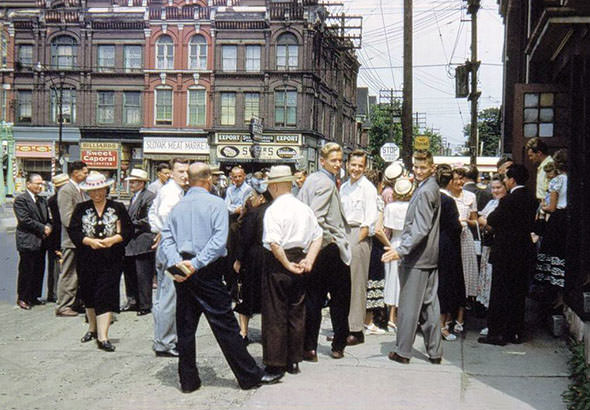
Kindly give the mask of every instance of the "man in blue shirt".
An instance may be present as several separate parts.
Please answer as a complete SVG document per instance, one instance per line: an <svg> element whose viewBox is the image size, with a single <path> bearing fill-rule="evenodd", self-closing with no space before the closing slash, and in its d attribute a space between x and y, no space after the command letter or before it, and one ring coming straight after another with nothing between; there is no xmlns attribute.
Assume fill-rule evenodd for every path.
<svg viewBox="0 0 590 410"><path fill-rule="evenodd" d="M196 365L195 336L199 318L204 313L228 363L235 375L241 388L248 389L255 387L262 383L267 384L277 382L282 375L265 374L257 365L248 352L239 332L239 328L231 307L231 297L221 280L223 265L220 260L226 253L226 242L228 231L228 214L223 200L211 194L212 177L210 167L203 163L193 163L188 170L190 189L169 214L168 221L162 233L161 249L167 267L183 265L189 273L185 276L174 275L177 298L176 315L178 339L177 346L179 354L179 371L181 390L186 393L197 390L201 383Z"/></svg>
<svg viewBox="0 0 590 410"><path fill-rule="evenodd" d="M229 213L233 215L239 216L244 205L245 200L252 192L252 187L245 182L245 178L246 176L244 170L240 167L234 167L231 172L230 176L233 184L228 187L225 200Z"/></svg>

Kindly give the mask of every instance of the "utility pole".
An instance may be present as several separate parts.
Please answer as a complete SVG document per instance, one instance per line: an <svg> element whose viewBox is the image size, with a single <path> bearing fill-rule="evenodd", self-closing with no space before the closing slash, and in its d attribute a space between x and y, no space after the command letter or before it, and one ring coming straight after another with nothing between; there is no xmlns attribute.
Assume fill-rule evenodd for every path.
<svg viewBox="0 0 590 410"><path fill-rule="evenodd" d="M404 50L404 57L403 64L404 68L403 81L402 124L402 158L406 169L410 170L412 166L413 130L413 120L412 116L413 106L412 102L413 90L413 84L412 80L413 72L412 66L413 60L413 13L412 0L404 0L404 32L403 36Z"/></svg>
<svg viewBox="0 0 590 410"><path fill-rule="evenodd" d="M471 24L472 28L471 33L471 60L469 64L471 72L471 90L468 98L471 100L471 126L469 140L470 162L471 165L476 165L477 161L478 151L478 100L481 93L477 91L477 74L480 63L477 58L477 14L480 7L480 0L468 0L468 12L471 16Z"/></svg>

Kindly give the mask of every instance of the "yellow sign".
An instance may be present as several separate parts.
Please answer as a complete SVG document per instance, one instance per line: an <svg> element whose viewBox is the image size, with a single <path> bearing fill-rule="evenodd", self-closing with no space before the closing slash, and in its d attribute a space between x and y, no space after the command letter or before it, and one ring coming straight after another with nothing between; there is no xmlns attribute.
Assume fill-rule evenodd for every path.
<svg viewBox="0 0 590 410"><path fill-rule="evenodd" d="M428 150L430 147L430 141L428 136L416 136L414 140L414 148L417 150Z"/></svg>
<svg viewBox="0 0 590 410"><path fill-rule="evenodd" d="M117 142L81 142L80 145L80 149L83 150L118 150L119 148L119 143Z"/></svg>

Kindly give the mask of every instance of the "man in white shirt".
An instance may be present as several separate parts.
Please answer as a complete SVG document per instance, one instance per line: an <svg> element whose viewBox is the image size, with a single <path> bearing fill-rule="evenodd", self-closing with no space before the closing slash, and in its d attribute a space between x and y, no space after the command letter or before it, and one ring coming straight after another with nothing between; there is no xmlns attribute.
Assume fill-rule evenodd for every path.
<svg viewBox="0 0 590 410"><path fill-rule="evenodd" d="M153 304L152 312L154 320L154 342L153 346L156 356L163 357L179 357L176 348L177 339L176 330L176 294L173 282L164 272L167 266L165 257L159 246L156 255L156 267L158 287ZM179 202L188 186L188 161L178 158L171 160L171 178L161 189L154 200L148 214L149 222L152 232L156 234L156 244L159 240L161 233L167 223L168 215L174 206Z"/></svg>
<svg viewBox="0 0 590 410"><path fill-rule="evenodd" d="M548 186L548 182L546 177L546 173L544 170L544 166L554 161L548 153L548 147L545 142L536 137L528 140L525 146L528 158L533 164L537 165L536 186L535 195L539 203L545 197Z"/></svg>
<svg viewBox="0 0 590 410"><path fill-rule="evenodd" d="M347 338L347 345L355 345L364 342L363 328L366 311L366 298L370 256L372 243L369 237L374 234L375 225L377 221L377 191L373 184L364 176L367 158L367 154L361 150L355 150L349 155L348 168L350 179L343 184L339 190L345 217L351 229L349 239L352 255L350 267L351 275L351 298L348 318L350 334Z"/></svg>
<svg viewBox="0 0 590 410"><path fill-rule="evenodd" d="M296 177L292 176L288 165L272 166L267 180L269 193L275 199L264 215L263 244L275 257L270 257L262 278L263 287L261 308L262 312L263 360L267 367L266 371L271 374L282 374L285 370L293 375L299 373L299 363L303 358L305 327L305 288L304 273L310 272L321 247L323 232L319 225L312 209L294 197L291 192L292 184Z"/></svg>

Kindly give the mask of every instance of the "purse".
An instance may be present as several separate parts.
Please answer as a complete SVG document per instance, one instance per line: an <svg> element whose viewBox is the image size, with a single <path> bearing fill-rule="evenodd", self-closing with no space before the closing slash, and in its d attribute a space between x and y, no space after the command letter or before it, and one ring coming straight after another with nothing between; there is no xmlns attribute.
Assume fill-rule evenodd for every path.
<svg viewBox="0 0 590 410"><path fill-rule="evenodd" d="M482 252L482 239L480 230L479 225L479 223L476 223L477 237L477 239L474 239L474 242L475 252L477 256L481 256Z"/></svg>

